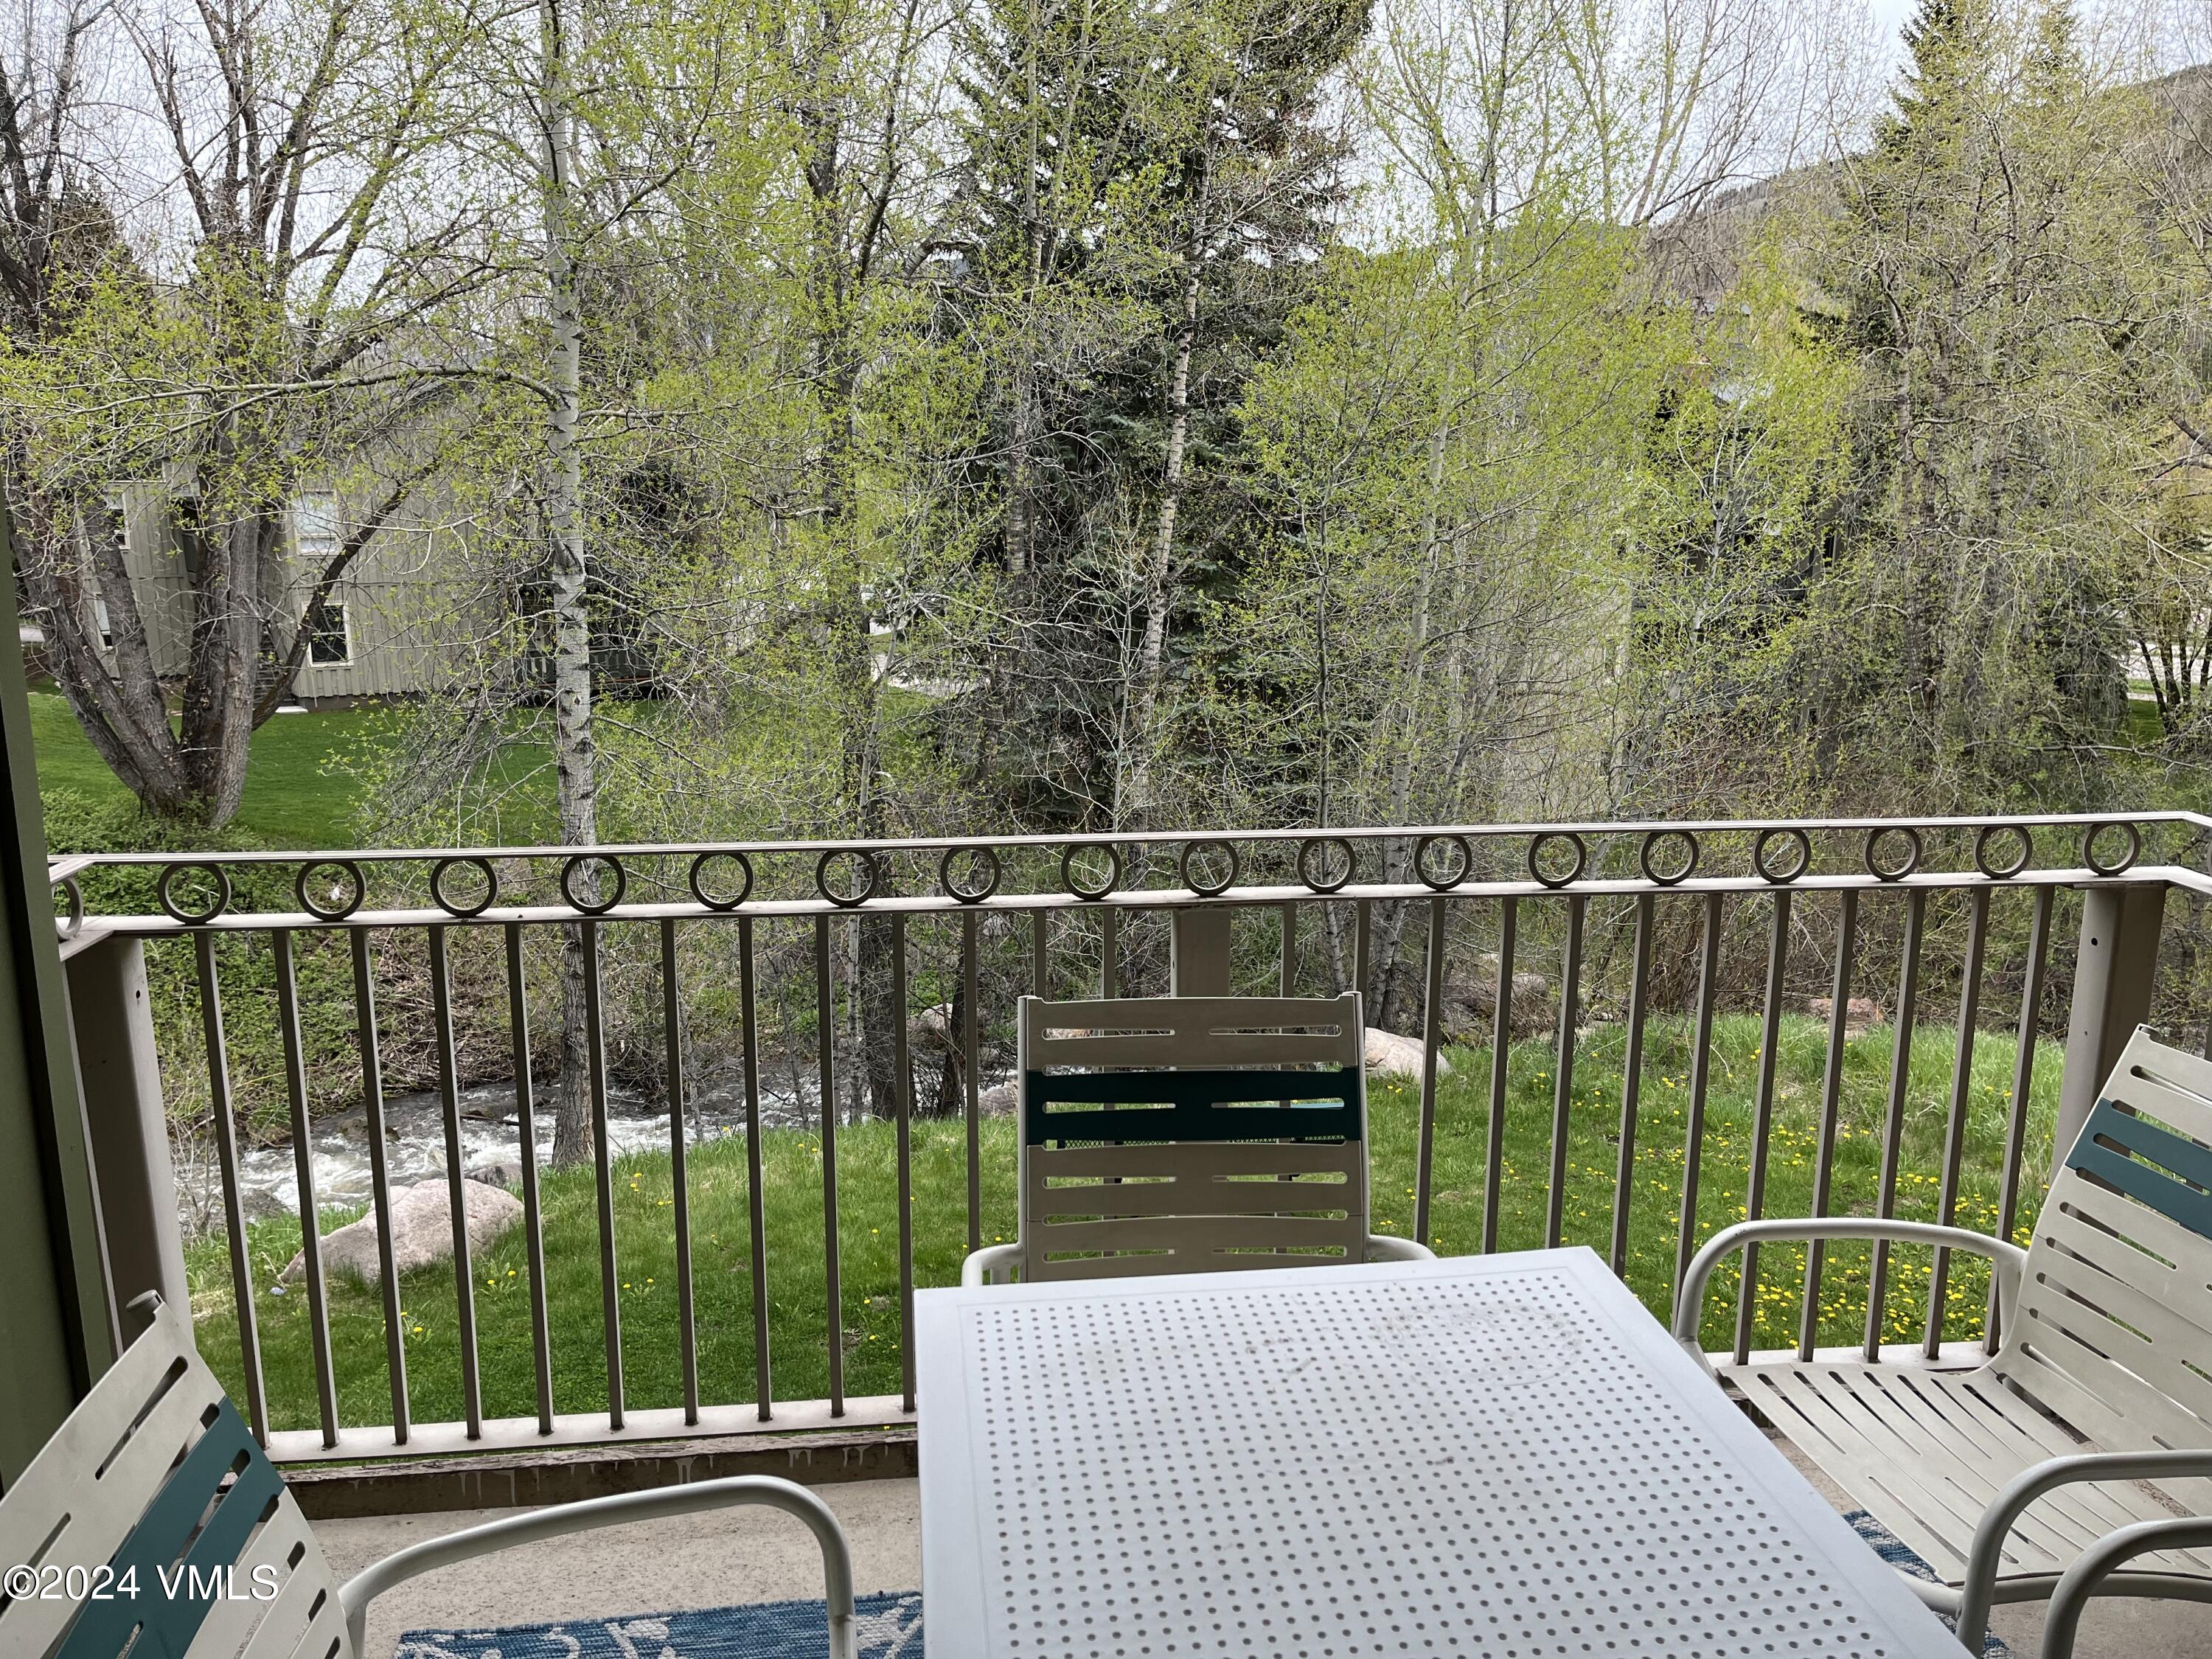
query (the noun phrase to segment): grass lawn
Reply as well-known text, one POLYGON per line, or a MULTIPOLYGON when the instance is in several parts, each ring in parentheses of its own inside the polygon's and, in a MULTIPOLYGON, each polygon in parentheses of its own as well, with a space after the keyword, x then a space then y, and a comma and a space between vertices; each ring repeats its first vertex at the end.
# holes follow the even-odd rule
MULTIPOLYGON (((895 1127, 872 1121, 836 1132, 842 1300, 836 1323, 851 1395, 899 1390, 895 1127)), ((790 1130, 763 1136, 773 1395, 788 1400, 826 1395, 828 1340, 819 1137, 790 1130)), ((734 1138, 698 1148, 690 1168, 702 1399, 712 1404, 754 1398, 745 1148, 734 1138)), ((634 1409, 682 1403, 669 1164, 665 1154, 621 1160, 615 1192, 626 1401, 634 1409)), ((1628 1282, 1662 1319, 1668 1313, 1688 1092, 1687 1022, 1655 1019, 1649 1030, 1631 1192, 1628 1282)), ((603 1409, 606 1399, 596 1217, 589 1170, 549 1175, 543 1188, 556 1409, 603 1409)), ((1602 1027, 1580 1043, 1567 1151, 1565 1239, 1609 1250, 1625 1035, 1602 1027)), ((1450 1051, 1455 1074, 1439 1086, 1431 1242, 1443 1255, 1474 1251, 1481 1242, 1489 1054, 1480 1048, 1450 1051)), ((1697 1220, 1700 1237, 1743 1215, 1753 1127, 1759 1022, 1747 1016, 1717 1021, 1697 1220)), ((1532 1041, 1511 1051, 1499 1220, 1502 1249, 1543 1243, 1553 1093, 1550 1045, 1532 1041)), ((272 1428, 313 1428, 315 1394, 301 1288, 268 1293, 299 1243, 296 1221, 277 1218, 249 1229, 272 1428)), ((484 1410, 491 1417, 535 1413, 526 1258, 520 1230, 474 1263, 484 1410)), ((1784 1215, 1809 1212, 1826 1030, 1817 1021, 1784 1021, 1765 1211, 1784 1215)), ((921 1287, 955 1283, 965 1242, 964 1127, 933 1121, 914 1126, 915 1269, 921 1287)), ((1847 1044, 1832 1211, 1869 1213, 1875 1207, 1892 1036, 1879 1026, 1847 1044)), ((2010 1036, 1984 1033, 1975 1042, 1958 1220, 1981 1231, 1995 1227, 2014 1047, 2010 1036)), ((461 1417, 453 1273, 449 1267, 410 1274, 402 1284, 411 1413, 421 1422, 461 1417)), ((1912 1053, 1897 1212, 1936 1218, 1954 1036, 1949 1027, 1920 1026, 1912 1053)), ((331 1328, 342 1420, 352 1425, 389 1420, 380 1297, 349 1280, 333 1285, 331 1328)), ((1372 1192, 1377 1231, 1411 1231, 1419 1087, 1370 1082, 1372 1192)), ((213 1237, 188 1247, 192 1303, 202 1351, 242 1401, 236 1321, 224 1241, 213 1237)), ((1795 1342, 1805 1249, 1782 1244, 1761 1253, 1754 1346, 1795 1342)), ((1831 1246, 1820 1303, 1823 1344, 1859 1340, 1869 1279, 1868 1246, 1831 1246)), ((982 1237, 988 1243, 1015 1233, 1015 1142, 1010 1121, 983 1124, 982 1237)), ((2063 1055, 2047 1043, 2038 1050, 2021 1219, 2031 1221, 2040 1200, 2063 1055)), ((1930 1277, 1928 1251, 1901 1249, 1893 1258, 1883 1340, 1917 1340, 1930 1277)), ((1954 1258, 1946 1334, 1958 1340, 1980 1331, 1988 1274, 1978 1259, 1954 1258)), ((1727 1346, 1740 1279, 1730 1267, 1717 1276, 1705 1327, 1708 1346, 1727 1346)), ((325 1230, 357 1212, 328 1212, 325 1230)))
MULTIPOLYGON (((341 847, 354 843, 360 784, 355 775, 331 764, 336 758, 379 740, 380 714, 373 708, 278 715, 267 721, 252 738, 246 781, 234 828, 279 848, 319 848, 341 847)), ((126 804, 133 798, 91 746, 64 698, 58 692, 33 690, 29 696, 38 774, 41 787, 72 789, 96 806, 126 804)))

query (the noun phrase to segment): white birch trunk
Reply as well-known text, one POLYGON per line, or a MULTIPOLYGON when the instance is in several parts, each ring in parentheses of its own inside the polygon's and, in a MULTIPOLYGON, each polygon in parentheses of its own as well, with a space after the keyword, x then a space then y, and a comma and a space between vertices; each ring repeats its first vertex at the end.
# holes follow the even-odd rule
MULTIPOLYGON (((554 752, 561 837, 566 846, 586 847, 596 842, 596 780, 580 450, 577 445, 580 404, 580 313, 573 254, 573 225, 575 124, 563 23, 556 0, 540 0, 544 153, 541 179, 542 229, 551 337, 547 380, 552 390, 546 434, 546 509, 556 642, 554 677, 554 752)), ((587 966, 585 928, 580 923, 564 929, 561 1058, 553 1162, 557 1167, 579 1162, 592 1154, 593 1126, 585 986, 587 966)), ((595 866, 586 866, 574 886, 587 903, 598 897, 595 866)))
POLYGON ((1154 804, 1153 759, 1158 740, 1156 724, 1164 670, 1164 647, 1172 599, 1173 535, 1182 494, 1189 417, 1189 374, 1197 325, 1212 168, 1209 148, 1198 179, 1189 241, 1187 247, 1176 351, 1168 390, 1169 422, 1159 510, 1143 574, 1143 623, 1126 737, 1131 750, 1115 818, 1121 827, 1142 828, 1154 804))

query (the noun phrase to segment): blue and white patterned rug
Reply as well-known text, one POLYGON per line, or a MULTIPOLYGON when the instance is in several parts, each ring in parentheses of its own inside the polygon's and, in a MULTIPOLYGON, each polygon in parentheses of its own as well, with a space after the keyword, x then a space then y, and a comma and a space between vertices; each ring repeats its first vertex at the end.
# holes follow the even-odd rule
MULTIPOLYGON (((394 1659, 793 1659, 825 1651, 826 1612, 821 1600, 801 1600, 549 1625, 527 1625, 480 1631, 412 1631, 402 1637, 394 1659)), ((913 1592, 862 1595, 856 1600, 856 1634, 860 1659, 922 1659, 921 1597, 913 1592)))
MULTIPOLYGON (((1936 1582, 1936 1574, 1924 1561, 1863 1510, 1848 1513, 1844 1518, 1885 1561, 1911 1577, 1928 1582, 1936 1582)), ((2010 1649, 1994 1634, 1984 1634, 1984 1659, 2010 1659, 2010 1649)), ((1954 1624, 1948 1617, 1938 1614, 1947 1626, 1954 1624)))
MULTIPOLYGON (((821 1652, 825 1640, 824 1603, 815 1599, 547 1625, 527 1625, 477 1631, 413 1631, 403 1637, 393 1659, 784 1659, 821 1652)), ((860 1659, 924 1659, 921 1597, 912 1592, 862 1596, 857 1601, 860 1659)), ((1933 1581, 1933 1571, 1865 1512, 1856 1511, 1845 1517, 1885 1560, 1915 1577, 1933 1581)), ((2010 1659, 2009 1650, 1993 1635, 1984 1644, 1984 1659, 2010 1659)))

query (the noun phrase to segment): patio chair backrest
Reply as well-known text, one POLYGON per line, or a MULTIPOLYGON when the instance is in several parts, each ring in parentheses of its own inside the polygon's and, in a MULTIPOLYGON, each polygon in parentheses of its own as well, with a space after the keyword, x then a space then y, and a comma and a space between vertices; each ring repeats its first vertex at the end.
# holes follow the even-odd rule
MULTIPOLYGON (((2029 1246, 2019 1310, 1991 1370, 2106 1450, 2212 1448, 2212 1064, 2137 1033, 2127 1046, 2079 1136, 2055 1175, 2029 1246)), ((2161 1483, 2178 1495, 2185 1486, 2212 1497, 2212 1483, 2161 1483)))
POLYGON ((1363 1063, 1364 1030, 1357 994, 1331 1000, 1205 998, 1126 999, 1057 1003, 1023 998, 1018 1018, 1021 1083, 1020 1267, 1024 1281, 1313 1265, 1364 1259, 1369 1213, 1363 1063))
POLYGON ((349 1659, 337 1583, 300 1509, 193 1344, 184 1310, 164 1305, 0 1499, 0 1566, 29 1565, 36 1587, 0 1586, 0 1654, 23 1659, 113 1659, 127 1647, 134 1659, 349 1659))

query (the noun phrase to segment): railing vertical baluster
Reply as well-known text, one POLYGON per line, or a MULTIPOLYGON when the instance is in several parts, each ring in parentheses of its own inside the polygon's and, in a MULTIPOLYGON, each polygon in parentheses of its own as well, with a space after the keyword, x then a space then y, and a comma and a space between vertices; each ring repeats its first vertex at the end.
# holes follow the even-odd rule
POLYGON ((1646 1021, 1650 959, 1656 912, 1655 896, 1646 892, 1638 896, 1637 903, 1617 1164, 1610 1263, 1617 1276, 1626 1276, 1640 1099, 1640 1083, 1646 1021))
POLYGON ((1685 1133, 1684 1164, 1675 1266, 1672 1285, 1679 1291, 1696 1244, 1702 1149, 1710 1078, 1711 1039, 1718 983, 1723 917, 1722 894, 1707 894, 1692 1060, 1691 1086, 1685 1133))
POLYGON ((836 1163, 836 1105, 835 1066, 835 1015, 831 961, 830 921, 826 915, 817 918, 815 947, 819 1081, 821 1109, 821 1151, 830 1416, 842 1416, 844 1408, 842 1290, 836 1163))
POLYGON ((1100 994, 1102 1000, 1112 1000, 1120 997, 1119 931, 1119 911, 1110 906, 1101 912, 1102 960, 1101 963, 1100 994))
POLYGON ((375 1221, 394 1444, 406 1445, 410 1430, 404 1332, 392 1240, 387 1147, 385 1139, 384 1102, 374 980, 368 929, 349 929, 349 945, 355 985, 357 1044, 362 1062, 364 1125, 370 1168, 372 1208, 375 1221))
POLYGON ((678 960, 677 922, 672 918, 663 918, 659 927, 670 1127, 672 1194, 679 1318, 680 1360, 686 1425, 695 1426, 700 1419, 696 1331, 688 1196, 687 1158, 684 1118, 684 1047, 678 960))
POLYGON ((972 908, 963 915, 962 966, 964 1016, 960 1036, 963 1076, 966 1152, 966 1177, 969 1250, 981 1248, 981 1182, 979 1061, 979 917, 972 908))
MULTIPOLYGON (((1834 1152, 1839 1121, 1841 1085, 1848 1029, 1848 1007, 1854 980, 1858 893, 1847 888, 1839 894, 1841 902, 1818 1137, 1811 1215, 1826 1216, 1832 1198, 1834 1152)), ((1812 1358, 1819 1324, 1824 1265, 1825 1241, 1809 1242, 1799 1332, 1799 1358, 1807 1362, 1812 1358)))
POLYGON ((277 998, 290 1115, 302 1243, 302 1257, 321 1432, 325 1448, 337 1444, 337 1415, 326 1291, 320 1252, 319 1209, 313 1164, 313 1147, 291 931, 273 930, 277 998))
POLYGON ((218 971, 214 953, 215 934, 202 930, 194 935, 213 1118, 216 1133, 242 1364, 251 1427, 258 1442, 266 1447, 270 1436, 254 1291, 240 1191, 239 1163, 218 971))
POLYGON ((1447 919, 1446 900, 1438 896, 1430 901, 1424 1016, 1423 1061, 1419 1127, 1414 1237, 1419 1243, 1429 1243, 1435 1128, 1437 1065, 1441 1036, 1441 1018, 1447 919))
POLYGON ((757 1417, 763 1423, 772 1419, 772 1405, 769 1322, 765 1256, 766 1236, 759 1088, 759 1053, 753 919, 750 915, 738 918, 740 1000, 744 1062, 751 1295, 757 1417))
MULTIPOLYGON (((912 1079, 908 1036, 908 988, 905 914, 895 912, 890 917, 892 965, 891 992, 893 1033, 900 1307, 900 1332, 902 1410, 915 1411, 915 1356, 914 1316, 914 1256, 911 1135, 912 1079)), ((1036 917, 1041 924, 1045 913, 1038 911, 1036 917)), ((1042 940, 1041 925, 1034 937, 1042 940)))
POLYGON ((447 1171, 457 1302, 456 1338, 459 1349, 467 1438, 482 1438, 483 1418, 473 1288, 473 1270, 468 1236, 459 1103, 458 1073, 446 927, 440 925, 427 928, 447 1171))
POLYGON ((1049 933, 1050 911, 1041 908, 1033 912, 1031 917, 1031 993, 1040 999, 1050 1000, 1049 933))
MULTIPOLYGON (((1921 949, 1925 921, 1926 889, 1914 888, 1909 893, 1893 1040, 1893 1072, 1885 1121, 1877 1216, 1886 1218, 1893 1215, 1919 977, 1921 949)), ((1863 1348, 1867 1363, 1878 1362, 1884 1322, 1889 1264, 1888 1241, 1875 1242, 1870 1267, 1869 1303, 1863 1348)))
MULTIPOLYGON (((1780 1015, 1786 980, 1791 895, 1787 888, 1779 888, 1774 892, 1769 963, 1765 990, 1756 1090, 1754 1127, 1746 1202, 1746 1218, 1762 1218, 1772 1129, 1780 1015)), ((1746 1363, 1756 1315, 1758 1278, 1758 1246, 1753 1243, 1743 1254, 1734 1352, 1735 1364, 1746 1363)))
POLYGON ((598 922, 586 920, 579 924, 583 957, 587 1059, 598 1215, 600 1235, 604 1331, 611 1429, 623 1427, 625 1413, 617 1259, 602 1010, 603 991, 598 922))
MULTIPOLYGON (((1969 934, 1954 1049, 1954 1063, 1940 1188, 1938 1224, 1949 1225, 1954 1223, 1967 1126, 1973 1050, 1979 1009, 1990 890, 1979 886, 1969 893, 1969 934)), ((1923 1358, 1936 1358, 1944 1331, 1950 1253, 1940 1246, 1934 1251, 1923 1341, 1923 1358)))
POLYGON ((1494 999, 1494 1036, 1486 1150, 1485 1193, 1481 1247, 1483 1253, 1493 1253, 1498 1249, 1508 1076, 1511 1033, 1511 1000, 1517 930, 1517 898, 1509 895, 1500 901, 1499 969, 1494 999))
POLYGON ((1576 1043, 1576 1022, 1582 963, 1587 898, 1579 893, 1568 896, 1567 934, 1564 945, 1560 1003, 1555 1056, 1555 1081, 1546 1227, 1546 1248, 1558 1248, 1563 1241, 1564 1211, 1568 1170, 1569 1134, 1576 1043))
POLYGON ((539 1434, 550 1436, 554 1432, 550 1328, 545 1279, 543 1218, 536 1140, 535 1105, 522 926, 513 921, 503 925, 510 1017, 510 1043, 514 1060, 524 1223, 533 1346, 533 1364, 539 1434))
POLYGON ((1377 1011, 1370 1006, 1372 909, 1372 901, 1362 899, 1355 902, 1353 984, 1361 1002, 1363 1020, 1370 1026, 1376 1023, 1377 1011))
MULTIPOLYGON (((1285 901, 1280 907, 1280 956, 1279 995, 1286 999, 1295 996, 1297 967, 1297 902, 1285 901)), ((1288 1174, 1277 1176, 1279 1182, 1291 1182, 1295 1178, 1288 1174)), ((1283 1254, 1279 1247, 1275 1253, 1283 1254)))
MULTIPOLYGON (((2004 1154, 1996 1237, 2012 1242, 2016 1225, 2041 1006, 2045 989, 2050 933, 2057 890, 2047 884, 2036 890, 2031 927, 2004 1154)), ((1985 1352, 1994 1354, 2002 1340, 2002 1330, 1995 1278, 1993 1274, 1985 1308, 1985 1352)))

